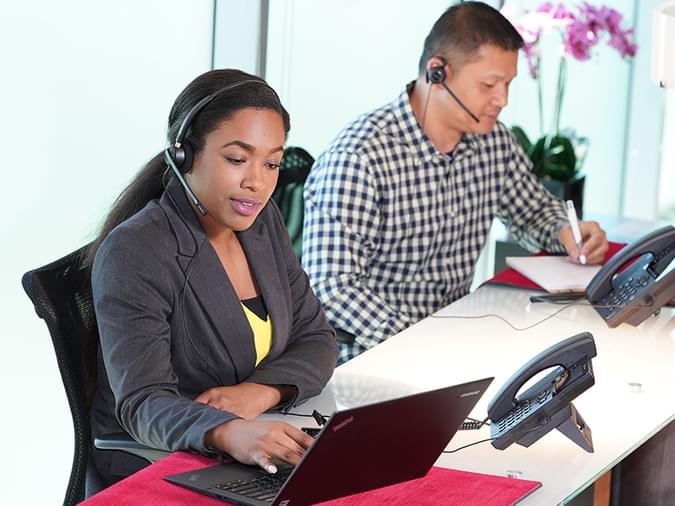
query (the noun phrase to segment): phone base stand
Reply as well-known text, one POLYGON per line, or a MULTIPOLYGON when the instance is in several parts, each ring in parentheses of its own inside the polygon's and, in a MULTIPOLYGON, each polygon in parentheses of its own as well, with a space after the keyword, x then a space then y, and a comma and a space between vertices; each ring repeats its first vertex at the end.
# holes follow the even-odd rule
POLYGON ((575 407, 571 402, 557 412, 540 428, 525 435, 517 441, 517 444, 528 447, 539 439, 551 430, 555 428, 587 452, 594 453, 591 430, 575 407))
POLYGON ((558 430, 586 451, 590 453, 594 452, 591 429, 585 423, 579 412, 571 402, 568 406, 569 412, 569 417, 557 427, 558 430))

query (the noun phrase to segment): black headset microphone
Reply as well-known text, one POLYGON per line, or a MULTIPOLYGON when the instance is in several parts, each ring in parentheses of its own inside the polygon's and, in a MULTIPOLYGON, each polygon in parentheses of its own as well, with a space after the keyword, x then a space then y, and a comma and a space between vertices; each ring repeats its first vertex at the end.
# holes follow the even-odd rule
POLYGON ((435 84, 440 84, 457 103, 476 123, 480 123, 480 119, 473 113, 467 107, 455 94, 447 85, 445 82, 446 76, 445 65, 432 67, 426 71, 426 81, 435 84))
MULTIPOLYGON (((183 188, 188 198, 204 217, 207 213, 206 209, 196 195, 191 189, 170 153, 171 148, 166 148, 164 154, 165 161, 172 170, 176 178, 183 188)), ((179 145, 173 149, 184 151, 184 148, 179 145)))
POLYGON ((170 167, 178 181, 183 188, 188 198, 203 216, 207 215, 207 210, 188 184, 184 176, 191 169, 193 160, 193 154, 191 146, 185 139, 188 129, 195 116, 211 102, 216 98, 225 93, 241 86, 254 83, 263 84, 269 86, 263 80, 257 79, 247 79, 224 87, 198 101, 188 112, 180 125, 173 145, 167 147, 164 152, 164 159, 168 167, 170 167))

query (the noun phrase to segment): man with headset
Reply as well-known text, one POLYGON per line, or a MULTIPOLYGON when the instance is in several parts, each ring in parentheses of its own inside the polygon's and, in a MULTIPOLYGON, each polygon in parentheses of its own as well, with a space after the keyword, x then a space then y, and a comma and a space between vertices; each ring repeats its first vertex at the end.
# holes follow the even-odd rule
POLYGON ((360 117, 346 126, 315 164, 305 185, 304 267, 332 325, 337 329, 342 363, 468 293, 476 262, 495 216, 505 223, 513 236, 526 246, 567 253, 575 263, 583 253, 589 263, 601 263, 608 248, 604 232, 596 222, 580 222, 584 244, 580 250, 575 243, 562 202, 553 197, 531 173, 531 163, 508 128, 496 120, 501 110, 507 105, 509 85, 516 74, 518 53, 524 42, 515 29, 498 11, 481 2, 467 2, 447 8, 426 38, 417 77, 395 101, 360 117))

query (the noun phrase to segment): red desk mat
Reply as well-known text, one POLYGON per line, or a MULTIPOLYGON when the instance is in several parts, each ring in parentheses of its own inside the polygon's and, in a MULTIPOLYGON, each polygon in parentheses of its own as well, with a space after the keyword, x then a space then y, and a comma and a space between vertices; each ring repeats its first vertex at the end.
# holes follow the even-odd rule
MULTIPOLYGON (((529 289, 543 290, 543 288, 515 270, 511 268, 507 268, 498 273, 493 277, 485 282, 485 284, 497 284, 529 289)), ((603 265, 607 261, 627 244, 623 243, 609 242, 609 249, 603 261, 603 265)), ((551 255, 551 253, 545 252, 540 252, 533 255, 536 256, 544 256, 551 255)))
MULTIPOLYGON (((514 504, 540 487, 540 482, 502 477, 433 467, 425 477, 321 503, 324 506, 389 505, 406 505, 435 506, 440 504, 469 506, 490 504, 494 506, 514 504)), ((81 503, 86 506, 118 505, 171 506, 185 505, 220 506, 228 503, 195 492, 163 480, 164 476, 215 465, 214 460, 198 455, 185 452, 175 452, 110 487, 81 503)))

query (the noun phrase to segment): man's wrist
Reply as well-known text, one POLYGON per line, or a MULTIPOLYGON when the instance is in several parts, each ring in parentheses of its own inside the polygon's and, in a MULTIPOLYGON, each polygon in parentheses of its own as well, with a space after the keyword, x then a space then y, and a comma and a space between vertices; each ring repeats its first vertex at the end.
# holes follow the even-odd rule
POLYGON ((562 232, 565 227, 569 227, 569 221, 566 219, 559 219, 556 225, 556 233, 555 237, 559 247, 560 252, 566 252, 566 248, 561 240, 561 236, 562 232))
POLYGON ((557 240, 560 242, 560 235, 562 230, 567 226, 569 226, 569 222, 566 218, 564 219, 559 219, 555 227, 557 240))

